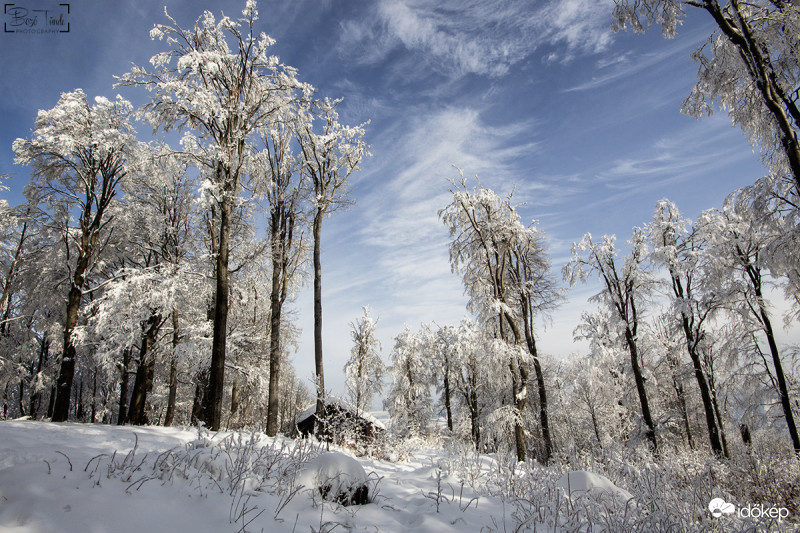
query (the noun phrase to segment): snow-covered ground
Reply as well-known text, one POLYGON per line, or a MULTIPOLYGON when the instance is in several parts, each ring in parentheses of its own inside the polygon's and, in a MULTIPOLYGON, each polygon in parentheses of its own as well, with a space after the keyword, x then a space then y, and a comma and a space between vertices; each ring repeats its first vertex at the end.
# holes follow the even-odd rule
MULTIPOLYGON (((363 481, 358 466, 337 455, 323 461, 318 457, 327 451, 310 442, 240 433, 209 434, 187 429, 9 421, 0 423, 0 531, 12 533, 139 533, 146 531, 209 533, 246 531, 283 532, 364 531, 375 532, 622 531, 627 527, 648 532, 635 495, 595 473, 539 468, 536 480, 528 470, 528 493, 519 492, 524 483, 504 488, 503 466, 492 456, 453 457, 453 452, 429 447, 408 447, 385 454, 394 460, 356 458, 366 476, 372 503, 347 507, 322 499, 320 492, 300 486, 297 481, 310 479, 307 469, 324 464, 325 470, 345 460, 347 470, 363 481), (587 512, 586 497, 597 503, 598 511, 587 512)), ((730 531, 726 527, 749 525, 730 517, 715 518, 700 512, 666 531, 730 531)), ((769 530, 751 522, 752 531, 769 530)), ((790 531, 788 523, 778 529, 790 531)))

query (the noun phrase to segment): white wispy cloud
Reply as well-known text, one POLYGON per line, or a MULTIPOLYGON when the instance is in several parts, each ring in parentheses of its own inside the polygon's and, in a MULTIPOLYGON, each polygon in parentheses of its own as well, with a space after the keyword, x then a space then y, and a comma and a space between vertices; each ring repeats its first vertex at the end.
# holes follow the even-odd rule
POLYGON ((557 46, 550 55, 557 60, 568 60, 578 53, 594 53, 607 47, 613 38, 610 29, 611 0, 555 0, 532 2, 465 0, 382 0, 358 20, 350 20, 343 23, 340 50, 358 50, 360 61, 367 63, 382 61, 392 52, 401 48, 421 56, 422 60, 451 75, 479 74, 496 77, 505 75, 512 66, 531 55, 544 45, 557 46))

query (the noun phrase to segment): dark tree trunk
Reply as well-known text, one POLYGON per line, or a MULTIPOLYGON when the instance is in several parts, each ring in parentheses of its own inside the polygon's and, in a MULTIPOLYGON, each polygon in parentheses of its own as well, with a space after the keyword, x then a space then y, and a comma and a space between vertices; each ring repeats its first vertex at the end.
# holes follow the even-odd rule
POLYGON ((121 377, 120 392, 118 416, 118 425, 122 425, 127 422, 128 414, 128 402, 129 372, 130 374, 129 366, 131 362, 131 348, 129 347, 123 351, 123 359, 121 369, 121 377))
POLYGON ((173 352, 170 362, 169 391, 167 408, 164 422, 164 426, 170 426, 173 424, 176 405, 177 391, 177 360, 176 351, 180 340, 179 333, 179 317, 177 309, 173 307, 172 314, 172 323, 173 327, 172 342, 172 348, 173 352))
POLYGON ((638 348, 636 342, 635 337, 630 327, 626 327, 625 334, 626 342, 628 346, 630 354, 633 374, 641 407, 642 414, 646 427, 646 437, 650 442, 653 452, 657 453, 658 449, 655 430, 655 426, 650 409, 643 374, 639 362, 638 348))
POLYGON ((269 391, 266 434, 271 437, 276 435, 278 430, 279 396, 279 391, 281 363, 281 340, 280 336, 282 307, 280 293, 282 274, 282 262, 279 256, 282 252, 273 250, 273 258, 272 287, 270 299, 271 316, 270 321, 270 334, 269 391))
MULTIPOLYGON (((50 341, 45 333, 40 346, 36 375, 34 373, 34 380, 36 380, 36 376, 41 373, 48 358, 50 341)), ((32 418, 37 419, 41 400, 41 391, 36 387, 33 388, 30 399, 30 405, 29 410, 32 418)))
POLYGON ((272 257, 272 274, 270 296, 270 359, 269 392, 266 431, 267 436, 275 436, 279 429, 280 397, 280 379, 282 359, 281 326, 283 305, 286 299, 291 268, 290 264, 294 245, 293 236, 295 217, 295 204, 297 191, 290 191, 288 181, 291 176, 284 176, 284 193, 270 207, 270 242, 272 257))
POLYGON ((480 450, 480 437, 481 439, 480 430, 479 418, 478 397, 477 392, 474 386, 469 395, 469 404, 471 427, 471 434, 476 450, 480 450))
POLYGON ((97 394, 97 375, 98 369, 96 365, 93 371, 92 403, 91 404, 91 417, 90 422, 93 423, 96 421, 96 416, 97 394))
POLYGON ((75 417, 80 421, 84 421, 84 409, 83 400, 84 382, 82 372, 80 376, 79 390, 77 400, 76 410, 75 417))
POLYGON ((224 370, 226 351, 227 323, 229 300, 229 262, 231 223, 233 212, 233 199, 225 197, 221 203, 220 216, 219 239, 216 261, 216 284, 215 289, 212 352, 208 391, 203 403, 205 419, 208 428, 213 431, 219 430, 221 425, 222 411, 222 403, 224 391, 224 370))
MULTIPOLYGON (((511 363, 517 369, 512 369, 512 389, 514 393, 514 405, 520 419, 522 418, 527 402, 527 395, 525 392, 527 385, 527 372, 520 361, 516 361, 511 363)), ((525 440, 525 432, 524 427, 521 421, 516 421, 514 428, 514 434, 516 447, 517 461, 522 462, 527 461, 527 448, 525 440)))
POLYGON ((130 421, 132 425, 140 425, 147 424, 146 407, 147 395, 152 389, 154 375, 155 359, 152 351, 161 323, 161 317, 153 314, 147 321, 147 329, 143 331, 140 348, 139 359, 130 410, 130 421))
POLYGON ((194 398, 191 415, 192 423, 197 424, 205 419, 204 397, 207 395, 208 387, 208 370, 204 370, 197 375, 194 398))
POLYGON ((313 223, 313 247, 314 291, 313 295, 314 303, 314 346, 316 389, 316 416, 317 424, 324 424, 325 409, 324 408, 325 390, 322 335, 323 316, 321 299, 322 289, 321 244, 321 230, 324 211, 319 207, 316 211, 313 223))
POLYGON ((453 422, 451 404, 450 374, 450 364, 447 360, 444 371, 444 401, 446 413, 448 431, 453 432, 453 422))
POLYGON ((20 379, 18 386, 18 407, 20 416, 25 416, 25 412, 23 400, 24 398, 25 383, 24 379, 20 379))
POLYGON ((73 333, 78 321, 78 315, 82 297, 83 277, 76 272, 75 278, 70 289, 68 296, 63 346, 64 346, 59 372, 56 384, 56 396, 53 409, 52 422, 62 422, 68 419, 73 380, 75 371, 75 361, 77 353, 72 337, 73 333))
POLYGON ((679 408, 680 408, 689 447, 691 450, 695 450, 688 413, 686 402, 685 390, 682 383, 678 380, 677 376, 673 375, 673 387, 676 393, 676 396, 679 408))
POLYGON ((593 404, 589 404, 589 410, 594 432, 597 442, 602 450, 602 441, 601 437, 597 418, 596 411, 593 404))
POLYGON ((800 456, 800 437, 798 434, 790 401, 788 387, 781 361, 779 352, 769 317, 766 310, 762 305, 763 299, 760 289, 757 289, 756 295, 759 302, 759 309, 764 332, 767 337, 768 343, 772 357, 778 389, 778 393, 791 438, 795 454, 800 456))
POLYGON ((47 413, 46 417, 52 419, 55 402, 56 394, 56 387, 54 384, 50 389, 50 393, 48 403, 47 413))
POLYGON ((720 431, 720 437, 721 443, 725 457, 729 457, 728 447, 724 429, 724 424, 719 404, 713 379, 713 375, 709 375, 709 382, 711 395, 718 427, 720 431))
POLYGON ((528 351, 532 357, 538 392, 540 422, 543 440, 545 448, 544 455, 540 460, 544 465, 548 465, 553 453, 553 447, 550 429, 548 410, 548 404, 544 376, 533 333, 532 314, 530 310, 530 302, 526 294, 522 294, 522 306, 525 337, 528 351))

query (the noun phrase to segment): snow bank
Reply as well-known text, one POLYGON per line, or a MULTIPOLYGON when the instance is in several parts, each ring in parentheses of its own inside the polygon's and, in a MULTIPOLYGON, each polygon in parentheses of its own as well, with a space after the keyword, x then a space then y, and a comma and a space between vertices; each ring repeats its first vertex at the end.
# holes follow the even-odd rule
POLYGON ((584 471, 570 471, 563 474, 556 483, 556 486, 562 489, 570 499, 575 496, 588 495, 600 501, 607 501, 616 503, 625 506, 634 497, 627 491, 618 487, 606 477, 592 472, 584 471))

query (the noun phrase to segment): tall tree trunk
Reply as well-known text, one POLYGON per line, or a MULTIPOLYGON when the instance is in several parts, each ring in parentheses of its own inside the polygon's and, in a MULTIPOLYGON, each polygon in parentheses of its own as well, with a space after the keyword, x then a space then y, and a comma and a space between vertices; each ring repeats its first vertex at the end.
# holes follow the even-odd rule
POLYGON ((83 398, 84 384, 83 373, 81 373, 79 383, 79 390, 77 400, 76 411, 75 413, 76 419, 82 422, 84 421, 84 411, 83 398))
POLYGON ((177 358, 176 351, 180 340, 179 331, 179 316, 177 308, 173 307, 172 314, 172 324, 173 328, 172 341, 172 355, 170 363, 169 391, 167 408, 164 422, 164 426, 170 426, 173 424, 176 405, 177 391, 177 358))
POLYGON ((46 414, 46 417, 52 419, 54 409, 56 394, 56 385, 52 385, 50 389, 50 393, 48 402, 48 406, 46 414))
POLYGON ((448 360, 445 367, 444 380, 444 400, 447 422, 448 431, 453 432, 453 424, 451 404, 450 375, 450 365, 448 360))
POLYGON ((657 453, 658 449, 655 431, 655 425, 651 413, 645 386, 644 377, 639 362, 638 349, 635 337, 630 327, 626 327, 625 332, 626 342, 628 346, 631 359, 632 368, 638 395, 640 402, 643 419, 647 428, 646 431, 646 437, 650 442, 653 452, 657 453))
POLYGON ((237 379, 233 383, 231 393, 230 418, 232 419, 237 413, 239 408, 240 398, 239 400, 240 393, 240 389, 239 380, 237 379))
POLYGON ((219 239, 216 261, 216 284, 215 289, 212 351, 208 393, 204 399, 205 420, 209 429, 215 431, 220 430, 222 414, 222 403, 224 391, 224 371, 226 352, 227 322, 229 303, 229 260, 231 227, 234 199, 226 195, 221 202, 220 216, 219 239))
POLYGON ((729 457, 728 447, 724 429, 724 424, 716 393, 716 388, 713 381, 713 376, 709 376, 709 382, 711 389, 712 403, 714 407, 716 419, 720 432, 720 438, 725 457, 729 457))
POLYGON ((75 328, 77 324, 82 295, 83 277, 76 272, 68 295, 66 317, 64 330, 63 351, 59 372, 56 384, 56 396, 53 409, 52 422, 62 422, 68 420, 71 395, 75 369, 75 361, 77 353, 72 337, 75 328))
POLYGON ((473 387, 469 395, 469 404, 471 427, 471 434, 476 450, 480 451, 480 440, 481 436, 480 433, 478 397, 476 389, 473 387))
POLYGON ((271 437, 276 435, 278 430, 279 396, 281 361, 281 318, 282 306, 280 290, 283 273, 282 260, 283 250, 275 249, 273 244, 272 277, 272 285, 270 297, 270 307, 271 311, 270 322, 270 336, 269 391, 266 434, 271 437))
POLYGON ((695 449, 687 408, 685 391, 682 383, 679 381, 677 376, 673 374, 673 387, 676 393, 676 397, 681 413, 687 438, 687 442, 691 450, 695 449))
POLYGON ((157 315, 152 315, 147 321, 146 329, 143 333, 140 348, 139 359, 130 410, 130 421, 132 425, 142 425, 147 423, 146 408, 147 395, 152 389, 154 373, 155 359, 152 349, 161 325, 161 317, 157 315))
POLYGON ((550 429, 548 410, 548 404, 544 376, 533 333, 532 314, 530 311, 530 302, 527 296, 523 294, 522 301, 522 306, 525 337, 528 351, 532 358, 537 385, 539 402, 539 410, 541 429, 545 448, 544 455, 540 460, 544 465, 548 465, 553 453, 553 447, 550 429))
MULTIPOLYGON (((36 374, 34 374, 34 384, 38 381, 37 376, 41 373, 48 358, 50 341, 47 334, 44 334, 40 347, 36 374)), ((30 402, 29 411, 32 418, 35 419, 38 417, 38 413, 41 401, 41 393, 40 386, 34 385, 30 398, 30 402)))
POLYGON ((204 399, 208 392, 208 380, 209 372, 207 368, 196 375, 195 391, 191 414, 191 419, 193 424, 196 424, 205 420, 205 403, 204 399))
POLYGON ((92 403, 91 404, 91 417, 90 422, 93 423, 96 421, 97 392, 97 378, 98 368, 96 365, 93 371, 92 403))
MULTIPOLYGON (((525 440, 525 431, 521 420, 527 401, 527 395, 528 375, 524 365, 515 354, 509 362, 512 385, 512 400, 517 416, 514 426, 514 435, 517 458, 519 462, 527 461, 527 448, 525 440)), ((499 318, 499 329, 501 339, 510 345, 518 346, 521 336, 518 328, 512 317, 501 311, 499 318), (514 336, 514 343, 510 342, 505 326, 506 320, 514 336)))
POLYGON ((324 210, 318 206, 313 222, 313 250, 314 290, 313 294, 314 304, 314 346, 316 389, 316 425, 324 424, 325 408, 324 409, 325 389, 323 357, 322 330, 323 319, 321 298, 322 298, 321 239, 321 229, 324 210))
POLYGON ((764 306, 760 288, 757 288, 756 296, 759 303, 759 309, 764 332, 767 338, 772 358, 778 389, 778 393, 788 428, 795 454, 800 456, 800 437, 796 426, 789 396, 788 387, 774 334, 768 314, 764 306))
POLYGON ((121 368, 121 377, 120 392, 118 416, 118 425, 122 425, 127 422, 128 414, 128 399, 129 377, 130 372, 129 368, 131 357, 131 352, 132 348, 128 347, 123 352, 123 360, 121 368))
POLYGON ((687 350, 693 365, 695 375, 700 391, 712 450, 715 454, 727 457, 720 438, 719 428, 717 424, 709 386, 698 350, 698 340, 694 338, 694 335, 690 326, 688 317, 682 313, 682 323, 685 334, 687 345, 687 350))

